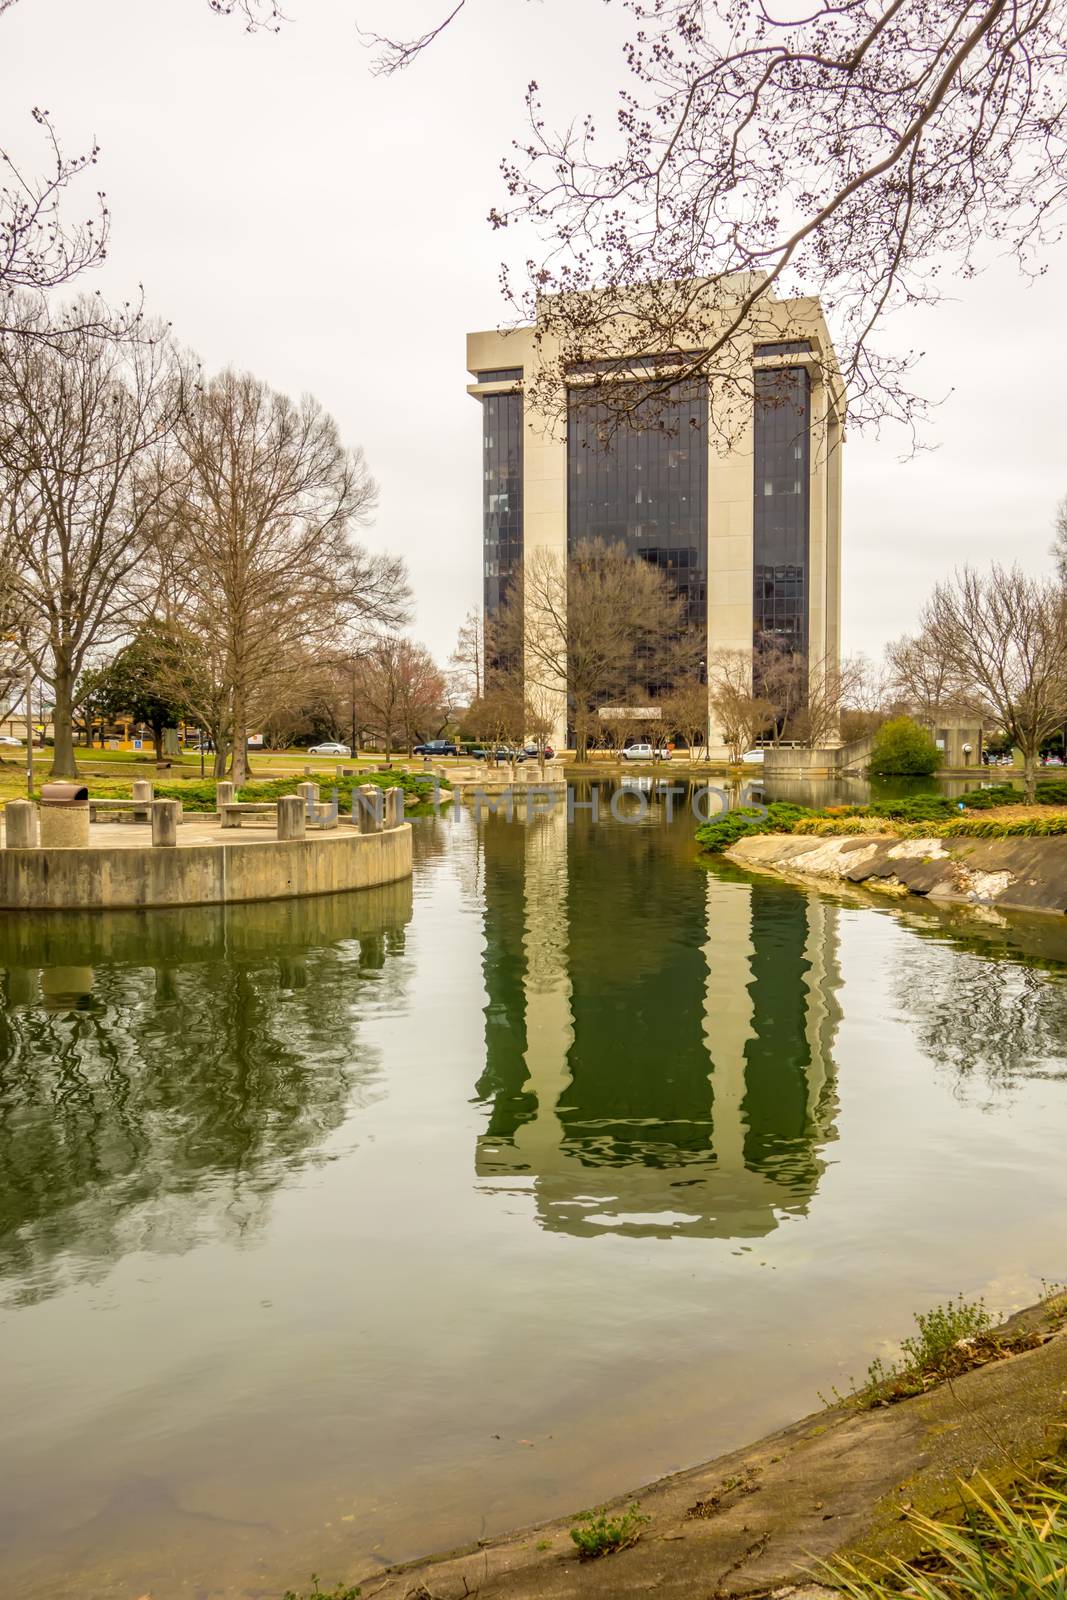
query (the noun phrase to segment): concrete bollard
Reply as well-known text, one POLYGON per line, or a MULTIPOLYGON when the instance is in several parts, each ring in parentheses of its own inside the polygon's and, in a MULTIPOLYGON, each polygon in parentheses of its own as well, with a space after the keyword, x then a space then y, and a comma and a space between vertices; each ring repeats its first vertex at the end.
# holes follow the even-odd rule
POLYGON ((358 821, 361 833, 376 833, 382 831, 383 819, 383 793, 378 785, 366 785, 353 790, 352 801, 352 812, 354 820, 358 821))
POLYGON ((153 800, 151 808, 152 840, 153 847, 172 847, 177 845, 177 832, 180 810, 178 801, 172 800, 153 800))
POLYGON ((234 803, 235 798, 235 786, 233 782, 226 780, 219 780, 216 785, 216 806, 217 810, 222 804, 234 803))
POLYGON ((393 787, 386 791, 385 798, 385 829, 391 829, 401 826, 404 820, 404 790, 399 787, 393 787))
POLYGON ((154 797, 153 785, 151 781, 144 779, 134 779, 132 786, 132 799, 136 802, 148 803, 152 801, 154 797))
POLYGON ((303 839, 306 834, 306 807, 301 795, 279 796, 277 807, 277 836, 279 840, 290 840, 303 839))
POLYGON ((8 802, 4 812, 5 826, 5 848, 36 848, 38 839, 37 816, 36 806, 28 800, 15 800, 8 802))
POLYGON ((85 787, 76 783, 57 782, 44 784, 42 788, 40 816, 40 844, 43 849, 88 848, 90 836, 88 792, 85 787))
POLYGON ((314 782, 303 782, 298 784, 296 792, 306 806, 309 801, 313 804, 318 804, 320 797, 320 791, 319 784, 314 782))

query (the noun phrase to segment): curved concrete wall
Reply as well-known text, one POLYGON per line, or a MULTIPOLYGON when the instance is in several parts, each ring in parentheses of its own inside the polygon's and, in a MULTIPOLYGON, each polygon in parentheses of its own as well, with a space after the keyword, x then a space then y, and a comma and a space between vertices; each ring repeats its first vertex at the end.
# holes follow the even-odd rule
POLYGON ((411 825, 407 824, 374 835, 346 831, 300 840, 241 840, 164 848, 10 849, 0 850, 0 908, 60 910, 216 905, 326 894, 383 885, 412 874, 411 825))

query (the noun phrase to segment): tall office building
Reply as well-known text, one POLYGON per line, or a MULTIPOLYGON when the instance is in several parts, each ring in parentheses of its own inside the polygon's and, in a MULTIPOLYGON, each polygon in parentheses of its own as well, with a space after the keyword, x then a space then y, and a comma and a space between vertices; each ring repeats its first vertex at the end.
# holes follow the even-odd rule
MULTIPOLYGON (((564 366, 550 331, 536 325, 467 335, 468 392, 481 402, 483 416, 483 565, 485 615, 491 622, 534 553, 544 548, 561 561, 588 539, 621 542, 628 551, 668 571, 711 663, 724 650, 754 657, 758 684, 758 641, 772 635, 807 659, 811 671, 831 670, 839 655, 841 475, 844 403, 826 323, 815 299, 777 300, 768 295, 759 301, 759 328, 741 348, 745 384, 685 373, 695 351, 708 348, 706 331, 672 349, 620 357, 618 349, 564 366), (609 428, 604 387, 617 372, 625 383, 656 378, 658 397, 621 427, 609 428), (527 391, 550 373, 559 402, 535 409, 527 391), (663 388, 673 368, 680 380, 663 388)), ((565 743, 567 716, 562 700, 556 711, 555 743, 565 743)))

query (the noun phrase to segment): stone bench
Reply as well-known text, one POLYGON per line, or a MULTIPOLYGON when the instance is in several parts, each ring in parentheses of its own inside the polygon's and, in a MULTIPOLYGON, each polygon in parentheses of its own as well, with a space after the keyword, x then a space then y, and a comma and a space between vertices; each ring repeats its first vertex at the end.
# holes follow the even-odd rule
POLYGON ((150 821, 152 813, 152 800, 138 800, 117 798, 89 798, 89 819, 91 824, 101 820, 101 814, 112 814, 117 821, 128 820, 146 822, 150 821))
POLYGON ((254 816, 264 816, 271 820, 277 817, 277 803, 269 801, 253 802, 221 801, 217 804, 222 828, 239 828, 244 818, 254 816))

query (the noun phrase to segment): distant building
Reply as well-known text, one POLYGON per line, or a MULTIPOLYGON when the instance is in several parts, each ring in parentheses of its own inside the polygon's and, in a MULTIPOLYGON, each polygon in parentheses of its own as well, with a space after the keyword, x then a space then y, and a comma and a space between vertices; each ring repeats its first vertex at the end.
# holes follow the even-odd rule
MULTIPOLYGON (((724 398, 704 377, 682 377, 656 406, 654 426, 627 425, 603 443, 604 404, 582 391, 610 379, 620 366, 619 354, 573 363, 559 379, 567 391, 558 416, 547 419, 526 400, 530 380, 560 359, 537 326, 469 334, 467 340, 468 392, 480 401, 483 414, 483 561, 485 614, 491 622, 535 550, 542 546, 562 557, 593 537, 623 543, 627 550, 669 571, 686 604, 689 623, 706 641, 708 662, 720 650, 752 652, 756 640, 770 634, 805 656, 813 669, 839 659, 841 472, 844 401, 829 335, 818 301, 810 298, 777 301, 770 297, 760 300, 760 334, 750 340, 751 382, 744 416, 736 417, 736 393, 724 398), (735 425, 725 450, 711 420, 723 403, 734 408, 735 425)), ((694 346, 627 357, 625 381, 658 378, 692 360, 694 346)), ((555 742, 565 739, 565 709, 560 706, 555 742)))

